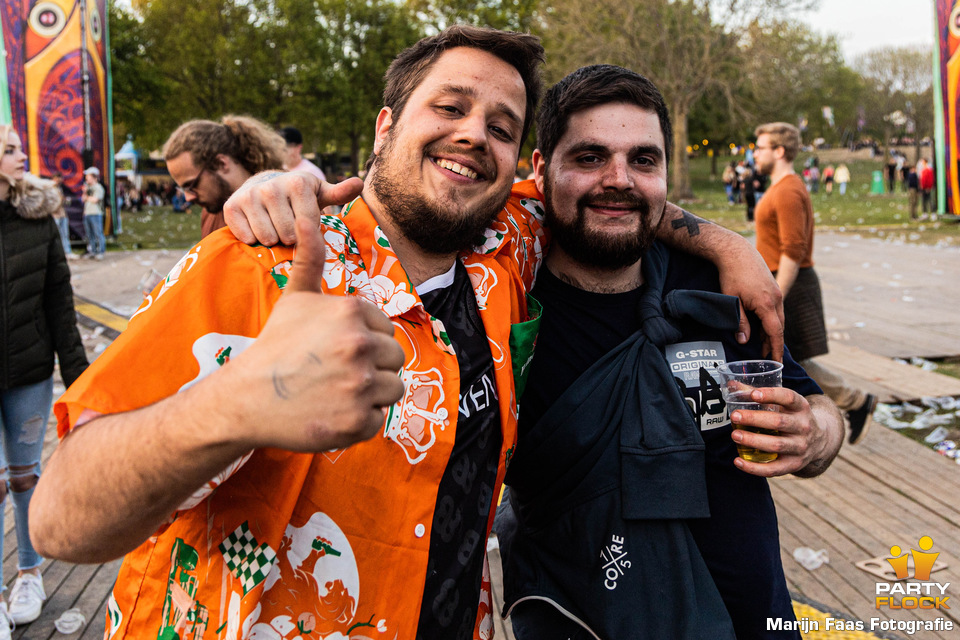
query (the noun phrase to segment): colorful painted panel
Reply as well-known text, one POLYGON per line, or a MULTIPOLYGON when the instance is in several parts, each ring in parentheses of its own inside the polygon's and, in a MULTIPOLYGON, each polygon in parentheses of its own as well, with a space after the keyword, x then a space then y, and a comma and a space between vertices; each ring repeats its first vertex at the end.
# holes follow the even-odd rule
POLYGON ((12 122, 22 137, 31 173, 48 175, 58 171, 64 175, 66 185, 77 195, 81 191, 83 166, 91 164, 99 168, 102 176, 109 176, 109 128, 106 32, 106 0, 3 0, 0 4, 4 42, 7 53, 6 64, 12 122), (83 86, 85 73, 89 81, 83 86))
POLYGON ((947 212, 960 213, 960 176, 958 176, 958 159, 960 159, 960 114, 957 109, 960 98, 960 0, 936 0, 937 26, 937 41, 939 57, 939 71, 940 103, 937 110, 943 124, 943 151, 937 155, 942 162, 937 167, 938 173, 943 175, 941 182, 945 195, 947 212))

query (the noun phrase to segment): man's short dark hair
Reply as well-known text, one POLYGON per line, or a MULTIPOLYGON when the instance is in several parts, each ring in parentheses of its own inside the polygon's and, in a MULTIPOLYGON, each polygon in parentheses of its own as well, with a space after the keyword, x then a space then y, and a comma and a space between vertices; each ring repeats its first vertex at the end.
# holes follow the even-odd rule
POLYGON ((603 64, 583 67, 569 74, 547 91, 537 116, 537 146, 548 163, 559 141, 566 132, 570 117, 576 113, 596 106, 613 103, 631 104, 653 111, 657 114, 664 139, 664 149, 666 164, 670 162, 672 139, 672 127, 668 110, 662 95, 655 85, 645 77, 628 69, 613 65, 603 64))
POLYGON ((280 134, 288 145, 303 145, 303 137, 301 133, 297 128, 290 126, 281 129, 280 134))
POLYGON ((385 74, 384 105, 392 109, 395 122, 399 118, 411 94, 428 73, 432 65, 445 51, 459 47, 475 48, 493 54, 515 68, 520 75, 526 90, 526 107, 520 145, 532 126, 537 102, 542 91, 540 68, 544 60, 544 50, 538 37, 533 35, 465 25, 454 25, 444 30, 438 35, 422 39, 399 54, 393 61, 385 74))

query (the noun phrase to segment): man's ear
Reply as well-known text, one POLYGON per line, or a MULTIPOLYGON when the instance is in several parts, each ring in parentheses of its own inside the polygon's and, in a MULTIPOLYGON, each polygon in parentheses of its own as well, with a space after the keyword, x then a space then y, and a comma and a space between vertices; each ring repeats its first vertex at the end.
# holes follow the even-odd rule
POLYGON ((534 149, 532 156, 532 165, 534 173, 534 178, 537 189, 542 195, 544 192, 544 187, 546 172, 546 159, 539 149, 534 149))
POLYGON ((372 152, 376 155, 380 153, 381 148, 392 125, 392 109, 389 107, 383 107, 379 112, 376 123, 375 139, 372 152))
POLYGON ((224 154, 217 154, 216 157, 217 164, 215 170, 215 171, 220 172, 228 172, 232 166, 237 164, 235 160, 228 155, 224 154))

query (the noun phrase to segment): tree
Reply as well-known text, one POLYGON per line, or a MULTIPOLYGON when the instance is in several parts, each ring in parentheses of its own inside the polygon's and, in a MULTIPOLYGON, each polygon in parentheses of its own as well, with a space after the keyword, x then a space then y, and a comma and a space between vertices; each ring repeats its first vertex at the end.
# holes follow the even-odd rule
POLYGON ((156 148, 177 125, 190 118, 217 118, 226 113, 245 113, 261 117, 265 105, 277 102, 275 94, 270 92, 269 77, 279 72, 265 63, 264 51, 269 50, 251 4, 245 0, 213 0, 197 3, 192 0, 138 0, 129 12, 116 7, 111 13, 111 33, 114 53, 114 89, 118 106, 118 123, 136 134, 138 146, 156 148))
POLYGON ((128 134, 150 138, 151 125, 163 110, 166 96, 169 92, 167 85, 157 68, 148 61, 142 22, 135 14, 118 3, 110 3, 109 9, 112 81, 115 131, 116 139, 123 140, 128 134))
POLYGON ((753 25, 748 30, 744 47, 745 57, 742 78, 744 82, 743 102, 748 136, 758 123, 773 121, 797 122, 804 117, 807 122, 806 139, 822 138, 833 143, 840 141, 844 132, 856 130, 857 108, 862 101, 865 88, 862 79, 846 65, 835 37, 819 35, 802 23, 773 22, 753 25), (830 107, 833 117, 833 124, 822 115, 824 107, 830 107))
MULTIPOLYGON (((310 49, 302 50, 297 70, 298 80, 293 89, 293 99, 301 116, 323 123, 328 147, 339 148, 342 143, 348 145, 352 172, 355 176, 360 168, 362 146, 372 141, 377 114, 382 104, 383 77, 390 63, 399 52, 421 38, 420 26, 406 7, 391 0, 314 0, 311 4, 312 18, 300 22, 298 28, 311 43, 310 49)), ((289 0, 292 5, 303 0, 289 0)))
POLYGON ((688 140, 688 120, 691 110, 700 98, 713 91, 728 103, 733 100, 735 76, 742 61, 740 45, 747 28, 762 21, 766 15, 783 15, 811 6, 811 2, 780 0, 728 0, 724 2, 704 0, 643 0, 625 3, 618 0, 560 0, 541 14, 550 76, 558 77, 584 64, 607 62, 633 69, 649 77, 661 90, 670 110, 674 128, 672 144, 671 190, 673 199, 692 198, 687 152, 688 140))
POLYGON ((913 46, 909 47, 885 47, 873 50, 858 57, 853 66, 861 73, 871 90, 872 99, 864 104, 864 109, 869 127, 876 133, 882 132, 884 144, 888 146, 896 124, 890 116, 898 111, 908 115, 914 122, 915 156, 919 158, 919 139, 925 135, 932 135, 933 116, 931 47, 913 46))
POLYGON ((539 0, 411 0, 407 3, 427 31, 436 33, 453 24, 462 23, 516 31, 529 32, 536 26, 538 9, 540 4, 539 0))

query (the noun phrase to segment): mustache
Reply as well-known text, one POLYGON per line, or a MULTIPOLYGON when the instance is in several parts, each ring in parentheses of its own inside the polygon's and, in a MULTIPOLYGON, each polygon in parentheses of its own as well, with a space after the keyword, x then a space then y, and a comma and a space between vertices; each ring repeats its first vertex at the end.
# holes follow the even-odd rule
POLYGON ((602 192, 604 193, 592 195, 586 194, 577 199, 577 206, 580 210, 589 206, 620 205, 628 208, 637 209, 644 215, 649 213, 650 207, 649 202, 644 198, 629 192, 602 192))

